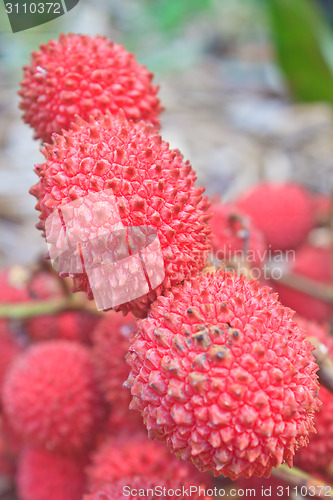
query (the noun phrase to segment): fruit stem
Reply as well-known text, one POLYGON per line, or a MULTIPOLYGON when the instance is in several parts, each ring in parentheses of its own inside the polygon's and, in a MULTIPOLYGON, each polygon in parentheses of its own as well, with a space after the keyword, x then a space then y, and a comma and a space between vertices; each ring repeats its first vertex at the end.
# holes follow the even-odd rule
POLYGON ((0 318, 15 319, 24 319, 47 314, 57 314, 60 312, 71 310, 77 310, 90 312, 92 314, 100 314, 94 302, 89 302, 77 294, 73 294, 72 296, 58 299, 40 301, 36 301, 16 304, 0 304, 0 318))
POLYGON ((285 285, 291 288, 324 301, 331 303, 333 303, 333 286, 330 284, 320 283, 300 275, 292 273, 287 273, 276 279, 274 279, 274 276, 270 275, 270 279, 279 283, 280 284, 285 285))
POLYGON ((317 338, 313 337, 308 337, 308 339, 315 348, 313 354, 319 367, 319 371, 318 373, 320 384, 333 393, 333 360, 331 357, 325 344, 321 343, 317 338))
POLYGON ((315 492, 312 496, 319 497, 333 497, 333 487, 327 484, 307 473, 302 470, 295 467, 291 468, 286 464, 282 464, 277 468, 272 470, 272 475, 290 484, 295 487, 296 486, 300 488, 303 486, 308 490, 306 491, 315 492))

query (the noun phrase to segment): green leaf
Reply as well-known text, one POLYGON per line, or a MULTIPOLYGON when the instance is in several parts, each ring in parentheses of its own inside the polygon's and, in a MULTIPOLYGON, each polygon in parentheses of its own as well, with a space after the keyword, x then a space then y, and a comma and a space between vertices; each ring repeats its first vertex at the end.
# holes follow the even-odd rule
POLYGON ((321 11, 313 0, 267 0, 267 6, 271 21, 273 38, 275 45, 276 55, 281 68, 286 78, 287 84, 293 96, 296 100, 308 102, 315 101, 324 101, 333 102, 333 37, 321 11))

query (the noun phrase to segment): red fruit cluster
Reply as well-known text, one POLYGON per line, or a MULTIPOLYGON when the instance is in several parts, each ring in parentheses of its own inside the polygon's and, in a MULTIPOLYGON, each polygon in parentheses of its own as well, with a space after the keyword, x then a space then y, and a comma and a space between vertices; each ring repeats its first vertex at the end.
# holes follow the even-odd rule
MULTIPOLYGON (((140 226, 150 226, 156 228, 164 263, 165 277, 161 285, 139 298, 119 306, 124 312, 130 311, 139 316, 145 316, 150 305, 157 295, 186 278, 193 276, 203 268, 210 249, 209 239, 210 231, 207 223, 209 216, 206 212, 209 205, 207 199, 202 197, 204 188, 195 187, 195 174, 188 162, 184 162, 179 151, 170 149, 168 144, 152 129, 143 123, 136 124, 127 121, 124 117, 114 118, 108 114, 100 121, 92 120, 88 123, 80 120, 61 136, 57 136, 52 146, 45 146, 44 153, 47 160, 44 164, 37 166, 36 171, 39 176, 39 182, 31 191, 38 200, 36 207, 40 212, 40 228, 44 229, 45 219, 60 206, 92 193, 111 189, 117 202, 122 223, 125 227, 140 226)), ((100 214, 99 218, 93 218, 93 214, 87 214, 87 230, 89 234, 97 234, 107 215, 100 214)), ((76 289, 85 291, 92 296, 87 273, 73 275, 76 289)))
POLYGON ((101 413, 101 405, 96 388, 91 353, 83 346, 72 342, 60 341, 50 341, 33 346, 16 361, 8 372, 3 390, 3 402, 5 411, 15 431, 27 442, 33 445, 64 452, 80 452, 91 444, 96 426, 101 413))
POLYGON ((215 475, 222 474, 231 478, 269 475, 273 468, 286 461, 291 466, 296 449, 307 444, 309 435, 313 430, 313 415, 319 404, 316 394, 318 386, 316 372, 318 368, 311 354, 312 346, 305 338, 305 334, 292 319, 292 311, 282 306, 268 287, 260 288, 256 282, 247 282, 243 277, 217 272, 213 274, 204 274, 177 287, 155 301, 147 318, 139 322, 139 330, 132 342, 127 360, 132 369, 128 382, 133 397, 131 407, 142 412, 150 437, 166 442, 169 448, 180 458, 191 461, 201 470, 213 470, 215 475))
POLYGON ((278 250, 286 250, 295 248, 304 242, 309 232, 313 228, 314 223, 311 198, 307 191, 300 186, 291 183, 281 184, 282 185, 265 182, 255 186, 252 190, 243 194, 237 201, 237 206, 241 212, 248 215, 256 226, 262 231, 266 239, 267 243, 273 251, 278 250))
POLYGON ((24 111, 23 119, 35 129, 35 137, 50 143, 52 133, 58 133, 69 128, 77 114, 85 120, 92 116, 99 116, 109 112, 116 116, 121 108, 128 119, 135 121, 144 120, 155 125, 159 125, 159 114, 162 109, 156 96, 158 88, 151 83, 153 75, 144 67, 138 64, 133 54, 128 53, 125 48, 100 36, 92 37, 73 34, 65 35, 61 34, 58 41, 52 39, 46 44, 40 46, 40 51, 33 51, 30 65, 24 67, 24 75, 19 93, 21 97, 20 108, 24 111))
MULTIPOLYGON (((125 357, 128 351, 130 339, 133 336, 137 329, 134 318, 130 316, 125 317, 118 313, 107 313, 93 333, 93 353, 96 377, 101 391, 105 399, 113 408, 110 425, 116 425, 116 420, 123 420, 128 413, 128 409, 130 401, 130 395, 123 389, 123 385, 129 374, 129 368, 125 361, 125 357)), ((138 415, 132 412, 135 418, 138 415)))

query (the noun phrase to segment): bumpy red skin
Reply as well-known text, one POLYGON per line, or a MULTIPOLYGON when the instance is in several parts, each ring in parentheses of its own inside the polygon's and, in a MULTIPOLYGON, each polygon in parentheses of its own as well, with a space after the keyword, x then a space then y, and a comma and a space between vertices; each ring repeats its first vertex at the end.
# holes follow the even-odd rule
POLYGON ((15 361, 7 375, 3 389, 3 400, 4 410, 14 430, 30 444, 51 450, 69 453, 80 452, 91 444, 95 429, 101 415, 101 404, 94 377, 94 369, 91 355, 88 349, 76 343, 58 340, 40 343, 33 346, 15 361))
POLYGON ((127 390, 123 389, 123 384, 129 376, 129 368, 125 360, 125 357, 128 351, 130 338, 137 330, 136 323, 134 317, 130 315, 125 317, 120 313, 111 312, 106 314, 93 334, 93 353, 96 375, 101 390, 106 401, 112 405, 123 406, 127 411, 129 404, 129 395, 127 390))
POLYGON ((214 253, 214 257, 218 260, 230 260, 235 257, 235 253, 239 255, 239 251, 245 251, 244 260, 253 265, 262 263, 265 259, 266 243, 263 234, 254 225, 247 216, 242 215, 237 208, 231 205, 220 203, 216 203, 212 205, 212 217, 210 222, 213 237, 212 244, 214 253), (245 230, 248 234, 248 240, 246 244, 243 234, 245 230))
POLYGON ((22 452, 19 460, 17 478, 17 484, 20 500, 81 500, 85 489, 85 482, 84 469, 86 462, 85 456, 73 457, 50 452, 42 449, 26 447, 22 452))
POLYGON ((294 249, 304 242, 309 232, 314 227, 314 222, 312 204, 310 196, 302 187, 292 183, 282 184, 275 184, 266 182, 258 185, 248 192, 244 194, 238 199, 236 204, 240 211, 250 216, 253 222, 263 233, 272 251, 294 249))
POLYGON ((40 50, 32 52, 31 64, 24 68, 24 75, 19 93, 21 97, 20 108, 24 111, 23 119, 35 129, 35 139, 40 138, 46 142, 51 142, 52 132, 61 133, 62 129, 68 130, 76 115, 80 116, 84 119, 109 112, 116 116, 120 108, 124 111, 127 118, 136 121, 144 120, 158 126, 161 107, 157 97, 158 87, 152 85, 153 75, 143 66, 139 65, 133 54, 128 53, 124 47, 99 36, 94 37, 72 34, 67 35, 61 34, 58 41, 52 39, 46 44, 40 46, 40 50))
MULTIPOLYGON (((151 303, 162 292, 186 278, 196 275, 204 266, 210 250, 210 231, 207 212, 209 205, 207 198, 202 196, 204 188, 195 187, 195 174, 188 162, 184 162, 179 151, 170 149, 168 144, 148 126, 143 123, 134 124, 121 117, 116 119, 107 114, 100 123, 91 120, 89 124, 79 120, 68 133, 56 138, 53 146, 46 146, 44 151, 47 161, 35 169, 41 181, 30 190, 38 200, 36 207, 41 213, 38 228, 43 229, 46 218, 58 207, 90 193, 111 189, 117 200, 122 223, 125 227, 145 225, 156 227, 164 260, 165 278, 161 284, 149 293, 118 307, 125 313, 130 312, 144 318, 151 303)), ((76 289, 86 291, 92 299, 92 295, 86 273, 73 275, 76 289)))
MULTIPOLYGON (((152 441, 151 442, 143 432, 132 433, 124 432, 122 434, 104 439, 99 447, 92 453, 91 460, 91 464, 87 469, 88 486, 90 492, 106 487, 112 482, 121 480, 125 477, 132 477, 136 476, 147 479, 159 477, 165 480, 183 481, 196 483, 198 474, 195 468, 189 464, 181 462, 175 458, 163 444, 152 441)), ((202 475, 201 480, 206 481, 208 476, 202 475)))
MULTIPOLYGON (((331 270, 331 252, 329 248, 323 247, 313 247, 306 244, 296 252, 290 267, 290 272, 294 274, 303 276, 319 283, 331 283, 333 278, 333 274, 331 270)), ((311 320, 323 321, 328 320, 332 317, 333 312, 332 303, 318 299, 306 293, 302 292, 281 284, 277 281, 274 281, 274 289, 278 292, 280 301, 286 306, 290 307, 300 315, 311 320)))
MULTIPOLYGON (((326 473, 325 468, 331 464, 333 453, 333 394, 321 385, 319 393, 319 398, 322 404, 318 412, 315 416, 314 422, 317 433, 311 436, 307 447, 301 449, 296 453, 295 460, 295 465, 309 472, 326 473)), ((331 356, 333 356, 333 338, 329 332, 329 325, 306 320, 298 316, 294 319, 306 332, 309 337, 315 337, 321 341, 327 348, 331 356)))
POLYGON ((260 288, 256 281, 248 282, 243 277, 218 272, 202 275, 174 288, 163 297, 159 297, 152 306, 148 318, 138 322, 139 330, 132 342, 127 360, 132 369, 128 381, 133 397, 131 407, 142 412, 150 437, 166 442, 169 448, 180 458, 191 461, 201 470, 212 470, 215 475, 222 474, 234 480, 241 476, 269 476, 272 469, 285 461, 291 466, 295 449, 307 443, 309 433, 313 431, 313 414, 319 405, 316 395, 318 385, 316 372, 318 368, 311 353, 313 348, 305 338, 304 332, 292 320, 293 312, 279 303, 268 287, 260 288))

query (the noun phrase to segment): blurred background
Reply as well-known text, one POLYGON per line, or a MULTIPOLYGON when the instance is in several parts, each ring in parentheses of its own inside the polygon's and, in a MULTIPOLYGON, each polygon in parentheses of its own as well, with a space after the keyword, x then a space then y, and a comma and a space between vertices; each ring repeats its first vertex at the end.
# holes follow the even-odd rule
MULTIPOLYGON (((34 226, 39 217, 34 209, 35 199, 27 192, 38 179, 33 170, 34 165, 43 161, 38 142, 33 140, 33 131, 21 121, 17 93, 22 75, 22 66, 29 63, 31 50, 64 32, 103 35, 123 45, 155 74, 155 83, 160 84, 160 98, 165 110, 162 115, 162 137, 174 147, 179 149, 197 172, 198 182, 206 186, 208 195, 228 202, 262 180, 282 183, 290 180, 304 185, 310 192, 331 196, 333 189, 333 2, 329 0, 81 0, 74 9, 58 19, 36 28, 13 34, 2 3, 0 10, 0 268, 15 264, 29 264, 45 253, 46 244, 34 226)), ((271 484, 263 480, 255 483, 257 487, 271 484)), ((325 262, 324 281, 327 276, 327 266, 325 262)), ((245 481, 240 486, 254 485, 245 481)))
POLYGON ((140 0, 82 0, 73 10, 58 19, 36 28, 13 34, 2 3, 0 9, 0 231, 1 238, 0 266, 16 263, 28 263, 45 248, 43 240, 33 226, 37 220, 34 198, 27 191, 38 180, 33 171, 34 164, 43 161, 38 142, 32 140, 33 131, 20 120, 17 91, 22 74, 22 66, 29 63, 31 51, 51 38, 57 38, 60 32, 75 32, 106 35, 135 53, 139 61, 155 73, 155 80, 160 86, 160 97, 165 110, 162 116, 162 136, 174 147, 179 148, 197 171, 199 182, 206 185, 209 195, 220 195, 227 201, 260 179, 283 181, 289 179, 300 181, 312 190, 329 194, 333 186, 333 126, 331 108, 333 93, 333 11, 330 0, 264 0, 140 0))

